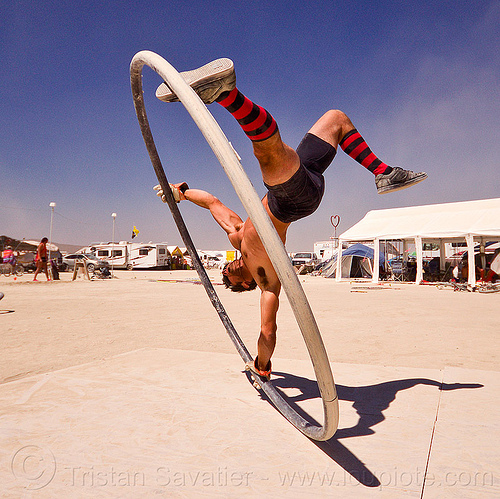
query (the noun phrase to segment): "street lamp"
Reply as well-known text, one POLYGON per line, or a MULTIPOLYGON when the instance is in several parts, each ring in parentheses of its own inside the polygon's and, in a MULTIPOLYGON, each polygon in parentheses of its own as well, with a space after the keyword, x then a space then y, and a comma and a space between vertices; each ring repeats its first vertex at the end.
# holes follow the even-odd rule
POLYGON ((114 211, 111 215, 113 219, 112 232, 112 244, 111 263, 111 273, 112 277, 114 277, 113 272, 114 250, 115 230, 115 222, 117 214, 114 211))
POLYGON ((330 238, 333 244, 332 251, 332 259, 334 250, 338 247, 338 241, 336 231, 337 233, 337 227, 339 226, 340 222, 341 219, 339 215, 332 215, 330 219, 331 223, 334 228, 334 236, 330 238))
POLYGON ((54 210, 55 206, 56 208, 56 203, 54 202, 50 202, 49 206, 51 209, 50 232, 49 230, 49 252, 48 259, 49 263, 48 268, 50 269, 52 268, 51 263, 51 255, 52 235, 53 220, 54 210))

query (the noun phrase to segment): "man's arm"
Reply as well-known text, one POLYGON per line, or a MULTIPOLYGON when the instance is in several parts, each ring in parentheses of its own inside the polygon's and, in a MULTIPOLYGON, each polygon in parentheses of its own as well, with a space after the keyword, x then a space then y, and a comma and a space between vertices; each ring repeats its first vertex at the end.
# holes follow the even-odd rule
POLYGON ((187 189, 183 195, 185 199, 197 205, 209 210, 215 220, 228 235, 239 231, 243 223, 242 219, 233 211, 226 206, 217 198, 213 195, 205 191, 197 189, 187 189))
POLYGON ((277 315, 279 304, 278 292, 266 290, 262 290, 260 302, 261 310, 261 329, 264 334, 272 335, 276 333, 277 327, 277 315))
POLYGON ((258 360, 259 364, 257 367, 262 370, 267 370, 268 363, 275 349, 276 341, 277 321, 276 321, 279 302, 278 293, 268 290, 262 290, 260 302, 261 316, 261 329, 258 341, 258 360))
MULTIPOLYGON (((188 185, 184 183, 172 184, 180 200, 187 200, 199 206, 209 210, 216 221, 229 236, 236 233, 241 229, 243 222, 237 214, 226 206, 217 198, 213 195, 203 190, 197 189, 183 188, 188 185)), ((164 196, 160 186, 156 186, 154 190, 158 190, 157 195, 165 202, 164 196)))

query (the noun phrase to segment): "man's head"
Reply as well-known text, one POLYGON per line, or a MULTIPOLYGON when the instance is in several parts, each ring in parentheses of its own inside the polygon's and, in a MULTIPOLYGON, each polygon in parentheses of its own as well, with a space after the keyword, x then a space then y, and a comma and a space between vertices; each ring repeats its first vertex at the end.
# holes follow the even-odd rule
POLYGON ((257 283, 252 277, 245 265, 242 258, 229 262, 224 267, 222 273, 222 279, 225 286, 235 292, 240 292, 253 290, 257 287, 257 283))

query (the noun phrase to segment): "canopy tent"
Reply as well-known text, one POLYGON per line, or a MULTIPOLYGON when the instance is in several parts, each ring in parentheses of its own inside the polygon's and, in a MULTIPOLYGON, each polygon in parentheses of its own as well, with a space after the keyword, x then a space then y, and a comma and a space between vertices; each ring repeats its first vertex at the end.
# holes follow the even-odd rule
MULTIPOLYGON (((53 243, 47 242, 46 244, 47 250, 49 250, 54 253, 59 253, 59 247, 53 243)), ((40 241, 34 240, 25 240, 24 242, 35 248, 35 250, 37 249, 39 244, 40 244, 40 241)))
MULTIPOLYGON (((342 277, 347 278, 367 278, 372 277, 373 273, 374 250, 362 244, 355 244, 342 252, 341 273, 342 277)), ((323 265, 320 272, 321 277, 335 278, 337 270, 337 256, 335 256, 323 265)), ((379 265, 384 265, 384 257, 381 253, 379 256, 379 265)))
POLYGON ((497 250, 496 256, 493 259, 490 266, 491 270, 493 270, 496 274, 500 275, 500 252, 497 250))
POLYGON ((3 235, 0 238, 0 251, 3 251, 7 246, 11 246, 15 251, 36 251, 39 241, 28 242, 24 240, 19 240, 3 235))
POLYGON ((184 254, 183 250, 177 246, 172 245, 168 245, 167 248, 168 253, 173 257, 178 257, 183 258, 184 254))
MULTIPOLYGON (((481 245, 488 241, 500 241, 500 198, 481 200, 380 210, 374 210, 367 213, 363 219, 339 236, 339 247, 342 252, 342 243, 363 241, 374 243, 375 258, 377 259, 380 252, 380 242, 390 240, 402 240, 404 244, 410 242, 415 242, 417 265, 417 273, 416 282, 421 283, 423 276, 423 257, 422 246, 423 242, 432 242, 440 244, 441 258, 441 265, 444 266, 444 242, 466 241, 469 255, 469 268, 474 268, 474 246, 477 242, 481 245)), ((475 285, 475 272, 468 272, 470 285, 475 285)), ((378 268, 374 268, 373 281, 379 281, 378 268)), ((341 280, 340 273, 337 273, 337 280, 341 280)))

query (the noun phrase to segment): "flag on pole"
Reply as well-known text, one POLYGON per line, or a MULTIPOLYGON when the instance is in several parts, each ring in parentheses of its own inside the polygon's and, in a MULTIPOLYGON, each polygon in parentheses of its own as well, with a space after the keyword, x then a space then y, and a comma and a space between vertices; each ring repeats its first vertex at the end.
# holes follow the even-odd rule
POLYGON ((140 231, 135 227, 137 226, 134 226, 132 232, 132 239, 138 235, 140 231))

